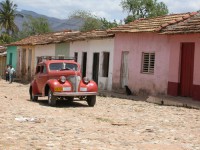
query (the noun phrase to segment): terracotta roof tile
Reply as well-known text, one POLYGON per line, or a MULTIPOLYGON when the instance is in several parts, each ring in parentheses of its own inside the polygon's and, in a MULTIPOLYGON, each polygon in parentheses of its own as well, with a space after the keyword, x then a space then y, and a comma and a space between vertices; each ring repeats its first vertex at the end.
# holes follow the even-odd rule
POLYGON ((69 41, 83 40, 90 39, 105 38, 110 37, 114 37, 114 34, 110 33, 107 33, 107 31, 100 31, 97 30, 89 32, 71 31, 63 31, 59 32, 51 33, 44 34, 31 36, 21 40, 21 41, 14 42, 8 45, 22 46, 23 45, 42 45, 54 43, 59 43, 69 41))
POLYGON ((161 34, 176 34, 191 33, 200 33, 200 12, 196 13, 193 13, 193 16, 189 18, 188 19, 183 21, 176 24, 171 25, 166 27, 167 28, 163 28, 161 31, 161 34))
POLYGON ((175 24, 179 22, 187 19, 195 15, 197 13, 184 13, 180 14, 173 14, 164 16, 160 16, 155 18, 151 18, 135 20, 136 21, 131 22, 128 24, 123 25, 113 28, 112 28, 107 31, 113 33, 120 32, 156 32, 163 28, 164 27, 166 27, 172 24, 175 24))

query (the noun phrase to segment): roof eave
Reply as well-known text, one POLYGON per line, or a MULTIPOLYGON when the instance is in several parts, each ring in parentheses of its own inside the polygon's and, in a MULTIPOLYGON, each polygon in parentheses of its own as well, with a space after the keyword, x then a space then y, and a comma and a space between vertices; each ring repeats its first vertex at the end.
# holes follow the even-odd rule
POLYGON ((184 32, 182 31, 168 31, 159 33, 159 34, 165 35, 163 34, 167 35, 176 35, 174 34, 178 35, 176 34, 182 34, 180 35, 185 34, 200 34, 200 31, 187 31, 189 32, 185 31, 184 32))

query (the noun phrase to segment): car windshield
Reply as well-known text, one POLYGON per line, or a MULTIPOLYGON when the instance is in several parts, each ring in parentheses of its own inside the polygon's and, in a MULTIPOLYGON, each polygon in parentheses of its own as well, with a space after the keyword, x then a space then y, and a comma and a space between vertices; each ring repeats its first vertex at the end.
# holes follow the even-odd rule
POLYGON ((72 70, 77 71, 78 68, 76 64, 70 63, 52 63, 49 65, 49 69, 52 70, 72 70))

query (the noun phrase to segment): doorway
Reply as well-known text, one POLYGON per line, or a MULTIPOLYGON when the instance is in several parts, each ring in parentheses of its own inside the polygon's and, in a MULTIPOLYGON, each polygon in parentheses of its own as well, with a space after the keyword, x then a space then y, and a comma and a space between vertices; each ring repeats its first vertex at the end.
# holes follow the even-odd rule
POLYGON ((28 52, 28 80, 30 81, 32 77, 32 72, 31 74, 32 68, 31 70, 32 60, 32 49, 29 49, 28 52))
POLYGON ((26 49, 22 49, 22 63, 21 74, 23 78, 25 77, 26 73, 26 49))
POLYGON ((98 80, 99 70, 99 53, 94 53, 93 56, 93 71, 92 76, 94 81, 98 84, 98 80))
POLYGON ((14 65, 12 63, 13 57, 13 53, 10 53, 9 60, 9 65, 14 65))
POLYGON ((87 52, 83 52, 82 55, 83 53, 82 60, 82 77, 85 77, 86 75, 86 71, 87 67, 86 69, 87 65, 87 52))
POLYGON ((128 85, 128 56, 129 52, 128 51, 124 51, 122 52, 121 67, 120 79, 121 83, 121 88, 124 88, 125 85, 128 85))
POLYGON ((193 43, 182 43, 181 48, 181 67, 180 84, 180 96, 188 97, 192 97, 193 76, 194 66, 194 54, 195 44, 193 43))

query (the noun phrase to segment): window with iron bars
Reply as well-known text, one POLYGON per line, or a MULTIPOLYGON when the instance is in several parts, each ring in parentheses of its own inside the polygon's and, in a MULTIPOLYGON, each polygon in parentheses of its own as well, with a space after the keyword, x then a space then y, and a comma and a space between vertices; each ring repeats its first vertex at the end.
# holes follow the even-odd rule
POLYGON ((141 72, 143 73, 152 74, 154 73, 155 59, 155 53, 147 53, 143 52, 142 55, 142 68, 141 72))

